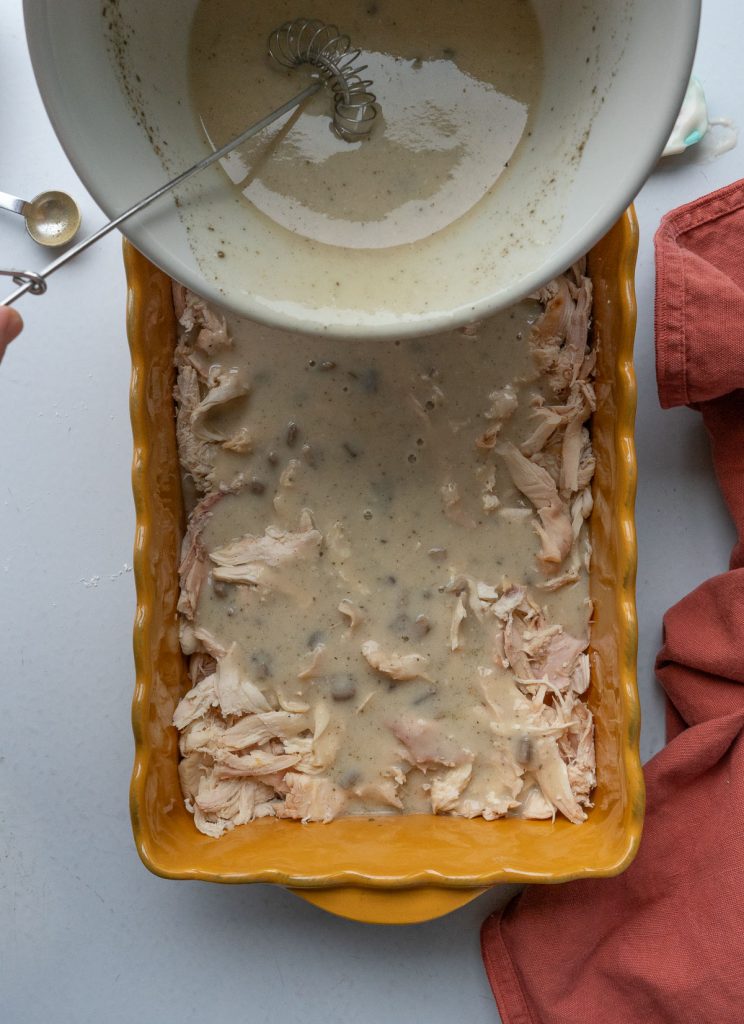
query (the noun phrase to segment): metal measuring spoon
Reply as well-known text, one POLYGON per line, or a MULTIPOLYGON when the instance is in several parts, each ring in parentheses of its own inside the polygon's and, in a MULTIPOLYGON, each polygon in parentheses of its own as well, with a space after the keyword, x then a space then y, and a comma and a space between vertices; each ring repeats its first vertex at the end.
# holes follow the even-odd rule
POLYGON ((0 192, 0 208, 23 216, 28 234, 38 244, 55 247, 64 245, 72 240, 80 227, 81 215, 78 206, 70 196, 60 191, 49 191, 39 194, 29 202, 4 192, 0 192))

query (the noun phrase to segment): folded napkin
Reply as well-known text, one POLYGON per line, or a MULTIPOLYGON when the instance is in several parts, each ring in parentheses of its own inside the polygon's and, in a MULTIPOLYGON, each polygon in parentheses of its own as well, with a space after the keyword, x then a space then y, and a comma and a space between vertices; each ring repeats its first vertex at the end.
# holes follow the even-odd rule
POLYGON ((482 951, 487 972, 504 1024, 740 1024, 744 1019, 744 389, 744 272, 744 185, 743 181, 672 212, 663 220, 655 239, 657 264, 656 333, 658 387, 663 407, 686 404, 700 411, 711 438, 716 473, 739 535, 728 572, 710 579, 673 607, 664 618, 664 641, 655 669, 668 698, 668 745, 645 766, 648 814, 638 856, 625 874, 613 879, 583 880, 556 887, 529 887, 503 910, 489 917, 482 928, 482 951))

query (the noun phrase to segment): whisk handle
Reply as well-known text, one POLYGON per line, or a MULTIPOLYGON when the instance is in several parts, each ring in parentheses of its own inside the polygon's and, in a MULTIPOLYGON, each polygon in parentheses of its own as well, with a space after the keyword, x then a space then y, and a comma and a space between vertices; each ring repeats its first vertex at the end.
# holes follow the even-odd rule
POLYGON ((124 222, 191 177, 210 166, 310 97, 322 88, 322 83, 317 80, 260 120, 254 123, 233 139, 139 201, 63 254, 38 273, 13 271, 9 272, 17 282, 25 282, 0 303, 1 306, 10 306, 29 290, 34 294, 43 294, 46 290, 44 283, 47 278, 62 266, 124 222))

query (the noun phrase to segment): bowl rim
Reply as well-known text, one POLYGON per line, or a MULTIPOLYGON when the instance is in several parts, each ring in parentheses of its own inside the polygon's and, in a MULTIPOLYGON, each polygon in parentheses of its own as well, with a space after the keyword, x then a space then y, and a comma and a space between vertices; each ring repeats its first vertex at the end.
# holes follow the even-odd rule
MULTIPOLYGON (((283 313, 235 295, 224 293, 216 282, 212 282, 152 238, 144 225, 126 224, 120 229, 123 235, 155 265, 209 301, 237 315, 275 328, 322 336, 379 340, 427 335, 449 330, 467 323, 483 319, 501 309, 517 302, 558 275, 596 244, 628 207, 658 160, 678 115, 688 84, 698 38, 702 0, 683 0, 687 9, 682 28, 685 73, 667 95, 664 121, 666 128, 662 141, 639 134, 634 152, 636 165, 625 186, 613 199, 607 201, 569 238, 547 256, 537 269, 518 278, 512 284, 472 304, 461 305, 450 311, 425 314, 414 320, 392 320, 379 324, 324 324, 289 312, 283 313)), ((70 142, 66 127, 74 114, 63 103, 54 85, 53 62, 46 60, 45 45, 48 41, 40 11, 51 0, 23 0, 24 23, 31 61, 41 98, 58 140, 75 171, 96 203, 110 219, 120 213, 103 179, 99 180, 70 142)))

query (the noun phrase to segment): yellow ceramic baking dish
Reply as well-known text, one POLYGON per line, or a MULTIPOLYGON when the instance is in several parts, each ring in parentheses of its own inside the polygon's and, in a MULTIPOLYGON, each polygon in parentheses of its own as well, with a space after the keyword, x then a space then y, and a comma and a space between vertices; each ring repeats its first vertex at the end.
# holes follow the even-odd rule
POLYGON ((178 641, 177 606, 179 549, 184 527, 172 399, 175 326, 170 279, 125 243, 128 296, 127 319, 132 358, 131 411, 134 439, 133 485, 137 520, 134 559, 137 599, 134 639, 136 683, 133 705, 135 757, 130 796, 133 830, 138 851, 147 868, 164 877, 229 882, 270 882, 286 886, 334 913, 366 921, 403 923, 440 916, 498 882, 560 882, 580 877, 615 875, 627 867, 637 850, 642 826, 644 791, 638 750, 639 706, 636 685, 635 542, 634 509, 636 470, 634 447, 635 382, 632 357, 635 322, 634 272, 638 227, 631 209, 590 253, 588 265, 595 287, 594 331, 598 347, 598 407, 592 423, 597 463, 591 524, 594 553, 590 585, 596 611, 591 644, 592 682, 589 699, 596 719, 597 786, 589 820, 578 826, 565 821, 473 820, 428 816, 343 818, 324 825, 263 818, 214 840, 198 832, 183 805, 177 773, 177 735, 170 722, 175 705, 189 685, 178 641))

